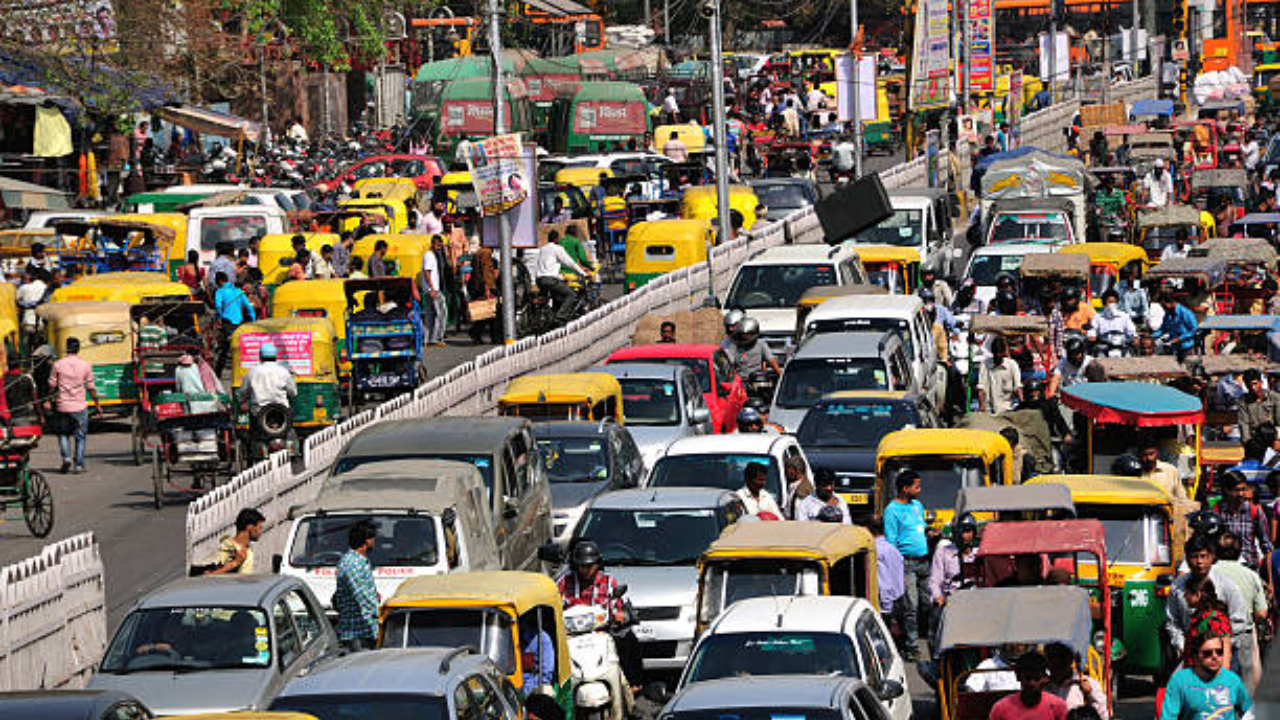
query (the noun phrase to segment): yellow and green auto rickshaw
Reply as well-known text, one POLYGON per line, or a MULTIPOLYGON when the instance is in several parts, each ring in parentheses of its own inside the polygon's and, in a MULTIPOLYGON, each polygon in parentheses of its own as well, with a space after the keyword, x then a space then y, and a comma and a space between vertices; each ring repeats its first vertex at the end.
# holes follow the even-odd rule
POLYGON ((134 335, 130 311, 131 303, 117 300, 95 300, 91 301, 54 301, 39 307, 36 311, 44 326, 47 340, 57 356, 63 356, 69 339, 76 338, 80 344, 79 356, 92 366, 95 386, 104 412, 114 415, 127 415, 132 413, 138 397, 133 364, 134 335))
POLYGON ((293 248, 293 238, 299 236, 305 238, 305 248, 318 257, 323 246, 336 247, 340 241, 340 236, 332 233, 308 233, 286 233, 265 235, 259 242, 257 251, 258 267, 263 273, 263 284, 272 294, 276 288, 287 280, 289 267, 293 264, 296 254, 293 248))
MULTIPOLYGON (((539 689, 525 687, 521 660, 530 639, 521 635, 530 632, 544 632, 550 637, 553 649, 555 672, 550 692, 570 719, 573 715, 574 699, 572 671, 562 610, 563 600, 555 582, 543 574, 515 571, 474 571, 414 577, 404 581, 392 596, 382 604, 380 622, 380 648, 454 647, 461 643, 481 648, 522 694, 527 695, 539 689), (459 639, 460 628, 469 628, 474 637, 459 639)), ((534 658, 536 666, 541 666, 541 658, 534 658)))
POLYGON ((1116 287, 1121 278, 1127 277, 1132 268, 1137 268, 1140 278, 1149 265, 1148 255, 1141 247, 1129 243, 1115 242, 1090 242, 1063 246, 1058 252, 1066 254, 1084 254, 1089 258, 1090 266, 1089 294, 1096 309, 1103 306, 1102 295, 1108 290, 1116 287))
POLYGON ((668 219, 640 222, 632 225, 627 233, 625 245, 624 285, 626 292, 633 292, 663 274, 706 261, 707 256, 715 242, 715 232, 709 219, 668 219))
POLYGON ((511 380, 498 402, 499 415, 525 417, 534 421, 575 420, 596 422, 610 419, 619 424, 624 423, 622 391, 619 381, 612 374, 597 372, 581 372, 543 375, 527 375, 511 380))
POLYGON ((920 254, 918 248, 886 245, 857 246, 857 253, 871 283, 885 288, 891 294, 906 295, 915 294, 919 282, 920 254))
POLYGON ((344 292, 345 279, 318 279, 286 282, 276 288, 271 300, 270 317, 275 318, 302 317, 314 317, 327 318, 332 322, 338 346, 338 368, 340 376, 344 378, 351 372, 351 364, 346 349, 346 298, 344 292))
POLYGON ((895 497, 895 481, 899 473, 908 468, 920 474, 922 491, 918 498, 926 510, 931 526, 939 528, 949 525, 954 513, 955 498, 960 488, 1006 484, 1016 484, 1013 475, 1013 453, 1008 441, 998 433, 984 430, 927 428, 896 431, 885 436, 877 448, 876 507, 882 511, 895 497))
MULTIPOLYGON (((706 219, 713 222, 718 216, 718 203, 715 185, 704 185, 687 188, 683 193, 681 204, 681 217, 688 219, 706 219)), ((740 230, 750 230, 757 220, 756 210, 760 204, 757 196, 750 186, 742 185, 729 185, 729 203, 731 212, 741 216, 742 222, 740 230)))
MULTIPOLYGON (((407 209, 404 203, 396 199, 368 197, 346 200, 339 203, 339 210, 349 211, 356 210, 369 212, 385 217, 387 221, 387 232, 393 234, 404 233, 408 226, 407 209)), ((347 218, 342 221, 341 226, 342 230, 354 231, 361 221, 357 218, 347 218)))
POLYGON ((387 241, 388 247, 384 259, 388 274, 392 276, 405 276, 413 278, 416 283, 420 283, 423 257, 431 250, 431 235, 413 234, 374 234, 363 237, 353 245, 351 256, 361 258, 366 274, 368 274, 370 257, 374 254, 374 250, 378 241, 387 241))

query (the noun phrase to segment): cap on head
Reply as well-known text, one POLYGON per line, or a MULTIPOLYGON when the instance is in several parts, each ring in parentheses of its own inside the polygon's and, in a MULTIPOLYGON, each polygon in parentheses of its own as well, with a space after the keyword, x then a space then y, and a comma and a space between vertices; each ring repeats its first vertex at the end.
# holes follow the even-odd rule
POLYGON ((275 345, 271 343, 267 343, 262 345, 259 352, 260 359, 266 361, 275 361, 278 357, 278 351, 275 345))

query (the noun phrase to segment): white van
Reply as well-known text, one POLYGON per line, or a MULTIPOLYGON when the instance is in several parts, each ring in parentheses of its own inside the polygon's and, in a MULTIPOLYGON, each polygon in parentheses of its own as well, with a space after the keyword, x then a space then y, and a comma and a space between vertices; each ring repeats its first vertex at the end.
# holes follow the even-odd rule
POLYGON ((847 245, 804 244, 779 246, 756 251, 735 273, 724 306, 730 309, 739 309, 760 323, 761 338, 780 359, 788 353, 794 334, 796 319, 796 305, 805 291, 816 286, 867 284, 868 280, 855 249, 847 245))
POLYGON ((213 260, 218 243, 227 242, 237 249, 248 246, 254 239, 270 234, 289 233, 290 223, 284 210, 275 205, 253 204, 192 208, 189 213, 185 249, 187 253, 193 250, 199 251, 202 265, 206 265, 213 260))
POLYGON ((955 248, 952 233, 947 229, 951 223, 938 216, 938 205, 929 198, 916 195, 890 195, 890 202, 895 213, 878 224, 860 232, 850 241, 855 245, 885 245, 914 248, 919 252, 922 266, 934 269, 940 276, 947 277, 952 275, 955 248))
POLYGON ((902 335, 907 355, 920 392, 927 397, 933 397, 937 386, 937 353, 934 343, 931 324, 925 314, 923 302, 916 295, 861 295, 833 298, 820 304, 806 317, 801 344, 814 335, 833 332, 897 332, 902 335))

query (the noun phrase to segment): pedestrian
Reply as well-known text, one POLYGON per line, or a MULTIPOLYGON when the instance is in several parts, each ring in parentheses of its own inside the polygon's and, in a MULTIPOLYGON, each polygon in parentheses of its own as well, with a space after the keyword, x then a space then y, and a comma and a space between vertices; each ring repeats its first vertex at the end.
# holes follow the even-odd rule
POLYGON ((245 508, 238 512, 235 522, 236 534, 224 537, 220 542, 217 559, 218 567, 205 574, 211 575, 230 574, 252 574, 255 570, 255 559, 252 544, 260 539, 264 531, 265 515, 253 508, 245 508))
POLYGON ((669 344, 673 344, 677 342, 676 337, 676 324, 669 320, 661 322, 659 343, 669 344))
POLYGON ((977 560, 977 522, 972 514, 966 513, 956 518, 952 526, 952 537, 939 540, 935 548, 928 578, 928 590, 931 603, 930 624, 930 640, 932 644, 939 627, 943 609, 950 595, 963 587, 965 582, 965 569, 977 560))
POLYGON ((1198 579, 1207 578, 1212 581, 1216 597, 1226 605, 1233 638, 1231 652, 1236 656, 1243 650, 1252 651, 1251 636, 1246 640, 1242 639, 1251 627, 1250 613, 1239 590, 1227 575, 1214 568, 1216 557, 1215 541, 1204 533, 1197 533, 1185 542, 1184 557, 1188 570, 1177 577, 1171 585, 1166 603, 1166 628, 1170 643, 1177 654, 1182 655, 1185 649, 1188 630, 1192 627, 1192 620, 1195 609, 1191 602, 1199 597, 1189 597, 1187 588, 1194 579, 1198 584, 1190 587, 1203 589, 1198 579))
POLYGON ((443 219, 445 212, 444 200, 436 199, 432 203, 428 211, 420 215, 417 226, 417 230, 418 234, 435 235, 439 234, 444 231, 443 224, 443 219))
POLYGON ((48 285, 53 285, 53 272, 55 266, 51 258, 47 257, 45 245, 40 242, 33 242, 30 251, 30 257, 27 264, 24 268, 24 272, 30 272, 48 285))
POLYGON ((677 130, 671 130, 667 140, 662 149, 662 154, 675 163, 687 163, 690 155, 686 144, 681 141, 677 130))
POLYGON ((674 89, 668 88, 662 104, 662 110, 666 123, 670 125, 678 124, 680 121, 680 112, 679 105, 675 96, 674 89))
POLYGON ((1224 665, 1224 658, 1229 642, 1217 637, 1198 637, 1190 649, 1192 664, 1173 673, 1166 686, 1159 720, 1237 720, 1252 717, 1253 702, 1239 676, 1224 665))
MULTIPOLYGON (((236 273, 235 280, 236 284, 242 286, 247 278, 248 271, 254 267, 250 264, 251 252, 248 247, 241 247, 236 253, 235 265, 236 269, 236 273)), ((254 239, 255 248, 261 237, 254 239)))
MULTIPOLYGON (((815 473, 813 493, 809 495, 795 505, 795 520, 815 521, 824 508, 834 508, 839 514, 842 524, 852 524, 847 505, 835 492, 836 482, 835 472, 830 468, 821 468, 815 473)), ((803 463, 798 457, 796 459, 803 463)))
POLYGON ((368 274, 370 278, 379 278, 386 277, 388 274, 385 263, 385 256, 389 248, 388 243, 384 240, 376 240, 373 252, 370 257, 368 263, 368 274))
POLYGON ((1140 477, 1153 483, 1169 495, 1180 500, 1189 500, 1188 496, 1179 471, 1176 467, 1160 459, 1159 444, 1154 435, 1144 434, 1138 449, 1138 458, 1140 466, 1140 477))
POLYGON ((348 535, 348 551, 342 555, 337 565, 335 589, 332 599, 332 605, 338 616, 336 626, 337 633, 341 646, 350 653, 373 649, 378 633, 378 615, 380 601, 368 556, 375 545, 377 532, 374 524, 365 518, 351 525, 348 535))
POLYGON ((199 251, 195 250, 190 250, 187 254, 185 263, 179 268, 178 275, 178 280, 189 287, 193 294, 197 293, 204 280, 205 274, 203 270, 199 265, 199 251))
MULTIPOLYGON (((468 279, 468 295, 473 303, 495 299, 498 293, 497 281, 498 276, 492 248, 482 247, 477 250, 472 263, 472 271, 468 279)), ((471 322, 468 333, 474 344, 481 344, 483 334, 487 329, 491 343, 497 343, 502 334, 498 312, 494 312, 490 318, 470 318, 471 322)))
POLYGON ((350 231, 343 231, 339 237, 339 242, 333 246, 333 252, 331 263, 335 273, 339 277, 346 277, 350 274, 351 251, 354 244, 354 234, 350 231))
POLYGON ((354 256, 348 260, 348 272, 346 276, 349 279, 368 279, 368 275, 364 271, 364 265, 363 261, 360 257, 354 256))
POLYGON ((80 348, 80 339, 72 337, 66 341, 64 356, 53 363, 49 382, 51 391, 54 395, 54 410, 58 413, 59 423, 58 441, 61 458, 61 473, 83 473, 85 469, 85 456, 88 427, 88 415, 86 393, 92 399, 97 417, 102 417, 102 410, 94 379, 92 366, 78 355, 80 348))
POLYGON ((288 281, 301 281, 308 278, 308 271, 311 266, 311 256, 309 251, 304 248, 296 251, 292 262, 288 269, 285 280, 288 281))
POLYGON ((875 539, 877 582, 880 604, 880 612, 886 624, 897 638, 901 638, 903 629, 902 612, 905 578, 904 558, 897 548, 884 536, 884 521, 882 516, 876 515, 871 518, 870 529, 875 539))
POLYGON ((236 277, 236 269, 233 255, 233 246, 227 242, 218 242, 215 246, 216 255, 207 272, 205 278, 208 296, 212 300, 222 285, 217 279, 219 273, 230 279, 236 277))
POLYGON ((325 244, 321 247, 319 255, 312 255, 311 265, 309 269, 308 276, 313 279, 332 279, 338 276, 333 265, 334 250, 330 244, 325 244))
POLYGON ((980 367, 978 377, 978 405, 980 410, 993 414, 998 414, 1014 409, 1015 402, 1020 401, 1022 396, 1021 370, 1015 361, 1008 357, 1008 345, 1004 337, 997 336, 991 339, 990 348, 991 356, 984 360, 980 367))
POLYGON ((1056 642, 1045 645, 1045 655, 1048 666, 1049 681, 1044 690, 1065 702, 1068 711, 1081 707, 1091 707, 1099 720, 1109 719, 1108 701, 1101 689, 1091 678, 1080 674, 1074 651, 1065 644, 1056 642))
POLYGON ((444 269, 441 265, 440 253, 443 249, 443 238, 439 235, 434 235, 431 241, 431 251, 424 253, 422 262, 423 318, 428 335, 427 342, 433 346, 443 347, 447 314, 446 298, 443 286, 443 275, 444 269))
POLYGON ((235 331, 246 319, 253 322, 257 316, 253 307, 245 293, 234 285, 225 273, 219 271, 215 277, 218 288, 214 296, 214 307, 219 319, 219 354, 216 362, 215 371, 217 375, 221 376, 229 357, 230 340, 235 331))
POLYGON ((1224 531, 1218 540, 1217 561, 1213 567, 1229 578, 1240 592, 1247 609, 1252 612, 1253 627, 1249 628, 1252 635, 1252 655, 1247 663, 1240 664, 1242 670, 1247 666, 1253 671, 1247 675, 1241 672, 1242 678, 1251 693, 1258 684, 1261 665, 1257 628, 1264 627, 1268 619, 1269 607, 1268 593, 1259 574, 1240 562, 1241 546, 1239 538, 1232 531, 1224 531))
POLYGON ((765 487, 767 481, 768 469, 763 463, 753 462, 746 465, 744 472, 744 485, 737 490, 736 494, 743 503, 748 514, 763 519, 782 520, 784 515, 774 496, 765 487))
POLYGON ((1048 666, 1045 656, 1035 650, 1023 653, 1018 659, 1015 668, 1016 676, 1020 686, 1018 693, 1006 696, 994 704, 989 715, 989 720, 1066 720, 1067 706, 1063 700, 1052 694, 1044 692, 1045 688, 1049 681, 1048 666))
POLYGON ((36 309, 45 302, 48 294, 48 286, 37 273, 26 267, 23 272, 23 281, 16 291, 15 296, 16 304, 20 313, 21 339, 21 350, 29 353, 40 342, 39 335, 39 318, 36 309))
POLYGON ((1257 431, 1258 427, 1265 423, 1280 427, 1280 394, 1265 385, 1261 372, 1255 368, 1248 368, 1242 376, 1247 393, 1238 400, 1238 420, 1241 442, 1247 442, 1257 431))
POLYGON ((904 597, 903 620, 905 624, 906 650, 904 654, 906 662, 918 662, 919 622, 928 593, 929 570, 927 524, 923 506, 917 498, 921 491, 921 477, 913 470, 904 467, 894 480, 896 496, 886 507, 884 513, 885 537, 897 548, 904 558, 904 597))
POLYGON ((1221 500, 1211 507, 1222 519, 1227 529, 1231 531, 1237 539, 1241 562, 1254 571, 1260 570, 1264 558, 1268 558, 1273 551, 1269 522, 1261 505, 1253 502, 1245 496, 1252 491, 1246 478, 1241 472, 1230 470, 1222 474, 1220 483, 1222 490, 1221 500))

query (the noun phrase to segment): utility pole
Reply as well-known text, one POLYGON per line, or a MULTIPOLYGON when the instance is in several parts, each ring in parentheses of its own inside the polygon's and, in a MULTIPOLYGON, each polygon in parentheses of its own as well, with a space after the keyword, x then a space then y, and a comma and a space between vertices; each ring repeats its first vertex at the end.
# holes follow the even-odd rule
POLYGON ((1140 15, 1139 0, 1132 0, 1132 27, 1130 33, 1130 69, 1131 75, 1135 80, 1139 75, 1138 62, 1139 64, 1138 50, 1140 15))
POLYGON ((265 148, 270 139, 269 118, 269 107, 265 67, 266 43, 265 38, 260 47, 259 79, 260 83, 262 127, 258 145, 258 151, 260 156, 264 154, 265 148))
POLYGON ((1050 0, 1050 12, 1048 46, 1047 58, 1049 67, 1048 72, 1049 87, 1051 102, 1057 103, 1056 84, 1057 77, 1056 68, 1056 37, 1057 33, 1056 0, 1050 0))
MULTIPOLYGON (((501 18, 504 12, 502 3, 498 0, 488 0, 490 45, 492 58, 495 102, 494 107, 494 135, 502 135, 508 133, 505 81, 502 63, 501 28, 501 18)), ((516 341, 515 307, 515 294, 513 272, 513 252, 510 230, 506 222, 509 210, 496 216, 500 237, 500 267, 504 336, 508 344, 516 341)))
POLYGON ((652 29, 653 20, 652 15, 651 0, 644 0, 644 24, 646 28, 652 29))
POLYGON ((855 179, 860 179, 863 174, 863 151, 864 127, 861 118, 860 100, 861 88, 859 33, 858 0, 850 0, 851 26, 851 50, 853 61, 852 66, 853 80, 852 85, 853 89, 851 103, 854 143, 854 173, 855 179))
MULTIPOLYGON (((730 209, 728 181, 727 128, 724 93, 723 60, 721 44, 720 0, 705 0, 701 10, 709 22, 713 89, 713 122, 715 149, 718 242, 725 243, 731 239, 730 209)), ((708 250, 707 259, 708 283, 708 294, 706 305, 714 307, 717 303, 711 259, 713 254, 708 250)))
POLYGON ((670 27, 670 0, 664 0, 663 18, 664 44, 669 47, 671 42, 670 27))

